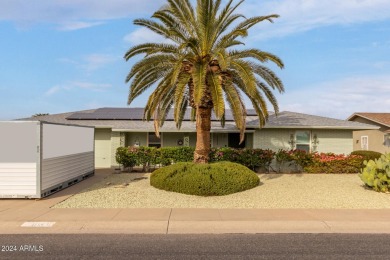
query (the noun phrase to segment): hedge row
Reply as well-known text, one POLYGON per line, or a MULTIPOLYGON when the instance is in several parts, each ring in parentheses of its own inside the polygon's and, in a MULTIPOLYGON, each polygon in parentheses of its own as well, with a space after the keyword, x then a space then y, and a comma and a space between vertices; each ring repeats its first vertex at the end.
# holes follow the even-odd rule
POLYGON ((162 148, 148 147, 141 147, 137 148, 131 147, 119 147, 116 152, 116 160, 119 164, 124 166, 126 168, 137 166, 143 166, 144 170, 150 166, 159 165, 167 166, 173 163, 183 162, 187 162, 192 161, 194 152, 194 148, 190 147, 166 147, 162 148))
MULTIPOLYGON (((165 147, 161 148, 147 147, 141 147, 137 148, 129 147, 121 147, 117 149, 116 156, 116 161, 126 168, 137 166, 143 166, 144 170, 155 165, 161 165, 165 166, 181 162, 193 162, 194 148, 192 147, 165 147)), ((266 167, 271 164, 275 153, 270 150, 252 149, 214 148, 210 152, 210 162, 216 162, 227 161, 239 163, 253 170, 257 167, 266 167)))
MULTIPOLYGON (((217 162, 228 161, 238 163, 254 170, 259 167, 263 167, 268 168, 275 158, 277 167, 276 171, 280 172, 283 166, 295 166, 298 172, 319 173, 358 173, 364 166, 363 161, 380 157, 379 153, 368 151, 357 151, 348 156, 331 153, 306 153, 305 151, 297 150, 285 151, 287 150, 280 150, 276 153, 270 150, 254 149, 212 148, 210 152, 210 162, 217 162)), ((116 158, 117 162, 125 167, 143 166, 144 170, 157 165, 167 166, 173 164, 181 162, 193 162, 194 147, 165 147, 161 148, 147 147, 141 147, 137 148, 129 147, 121 147, 117 149, 116 158)))

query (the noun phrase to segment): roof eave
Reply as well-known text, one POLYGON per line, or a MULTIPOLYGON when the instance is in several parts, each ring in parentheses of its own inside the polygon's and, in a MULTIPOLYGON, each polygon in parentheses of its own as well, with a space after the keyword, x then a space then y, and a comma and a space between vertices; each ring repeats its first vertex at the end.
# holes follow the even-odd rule
POLYGON ((367 117, 359 114, 360 113, 356 113, 354 114, 347 119, 348 121, 352 121, 350 120, 356 117, 360 117, 373 122, 381 125, 386 127, 390 127, 390 125, 386 124, 382 122, 377 121, 373 119, 367 117))
MULTIPOLYGON (((260 129, 292 129, 325 129, 344 130, 377 130, 381 128, 379 127, 374 126, 372 127, 353 127, 345 126, 347 127, 339 126, 266 126, 260 129)), ((257 126, 247 126, 247 128, 252 128, 259 129, 261 128, 257 126)))

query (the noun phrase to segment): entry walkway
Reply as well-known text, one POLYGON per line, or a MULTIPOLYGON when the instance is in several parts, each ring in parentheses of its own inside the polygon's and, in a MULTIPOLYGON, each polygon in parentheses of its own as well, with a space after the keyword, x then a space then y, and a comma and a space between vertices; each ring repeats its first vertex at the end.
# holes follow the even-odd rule
POLYGON ((150 234, 176 234, 235 233, 390 233, 390 209, 384 209, 169 209, 54 209, 50 207, 100 180, 112 171, 104 170, 98 170, 95 176, 42 200, 0 200, 0 234, 49 233, 114 233, 133 234, 137 233, 150 234))

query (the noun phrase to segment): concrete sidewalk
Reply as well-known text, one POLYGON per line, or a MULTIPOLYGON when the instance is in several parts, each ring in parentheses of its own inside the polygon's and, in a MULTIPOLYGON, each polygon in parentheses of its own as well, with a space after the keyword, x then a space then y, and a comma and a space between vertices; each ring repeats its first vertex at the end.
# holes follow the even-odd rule
POLYGON ((101 180, 107 175, 108 171, 98 171, 95 176, 45 199, 39 200, 0 200, 0 234, 41 233, 84 233, 165 234, 244 233, 390 233, 390 209, 241 209, 52 209, 51 207, 57 203, 101 180))

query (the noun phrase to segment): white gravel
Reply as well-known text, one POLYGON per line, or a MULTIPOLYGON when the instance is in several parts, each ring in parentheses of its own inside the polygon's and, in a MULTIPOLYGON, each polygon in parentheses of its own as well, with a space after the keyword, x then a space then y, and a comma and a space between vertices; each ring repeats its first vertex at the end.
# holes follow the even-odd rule
POLYGON ((310 208, 314 209, 323 208, 375 209, 390 208, 390 195, 373 191, 365 188, 357 175, 351 174, 342 175, 310 174, 265 174, 259 175, 261 182, 259 186, 253 189, 231 195, 215 197, 201 197, 170 192, 156 189, 149 184, 150 174, 133 173, 111 174, 102 181, 54 206, 54 208, 310 208), (142 177, 148 179, 133 180, 142 177))

